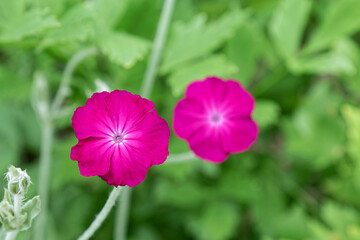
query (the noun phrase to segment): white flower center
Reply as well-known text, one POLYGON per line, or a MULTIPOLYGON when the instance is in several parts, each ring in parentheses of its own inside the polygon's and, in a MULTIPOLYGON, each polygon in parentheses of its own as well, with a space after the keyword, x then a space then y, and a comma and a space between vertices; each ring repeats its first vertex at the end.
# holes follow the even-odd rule
POLYGON ((113 137, 113 141, 117 144, 120 144, 124 142, 125 138, 125 136, 123 134, 119 133, 118 133, 113 137))
POLYGON ((219 125, 221 124, 223 120, 223 116, 220 114, 216 112, 212 112, 214 113, 210 113, 209 118, 210 123, 213 125, 219 125))

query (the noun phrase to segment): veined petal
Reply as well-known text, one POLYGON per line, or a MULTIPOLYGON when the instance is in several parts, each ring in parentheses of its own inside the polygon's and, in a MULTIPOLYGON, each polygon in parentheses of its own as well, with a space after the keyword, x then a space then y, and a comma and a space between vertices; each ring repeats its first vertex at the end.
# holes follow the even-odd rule
POLYGON ((187 87, 184 99, 180 100, 174 109, 173 126, 175 133, 181 138, 186 140, 194 153, 203 159, 218 163, 223 161, 227 158, 229 154, 241 152, 249 149, 256 139, 258 134, 258 129, 255 122, 251 119, 251 115, 254 108, 254 98, 243 88, 239 82, 232 80, 225 81, 220 78, 214 77, 209 77, 202 81, 195 81, 187 87))
POLYGON ((123 144, 115 146, 113 154, 111 158, 110 165, 109 173, 99 176, 104 180, 110 185, 119 186, 123 186, 127 185, 133 187, 141 183, 145 179, 147 171, 149 167, 138 163, 144 162, 144 156, 126 148, 123 144))
POLYGON ((187 140, 189 144, 190 149, 198 156, 203 159, 216 163, 220 163, 226 160, 229 154, 229 153, 224 151, 220 143, 220 137, 219 132, 213 129, 205 129, 205 127, 194 132, 187 140))
POLYGON ((144 152, 147 157, 147 161, 152 165, 158 165, 163 163, 166 159, 169 153, 167 147, 170 135, 170 131, 168 125, 164 119, 158 117, 157 113, 151 112, 145 116, 143 120, 137 123, 133 128, 138 129, 128 133, 126 136, 125 145, 133 149, 138 149, 144 152))
POLYGON ((137 95, 124 91, 116 90, 110 93, 105 92, 94 94, 87 102, 85 106, 78 108, 75 112, 73 118, 73 126, 76 136, 80 140, 77 145, 73 147, 71 154, 72 159, 78 161, 80 172, 83 176, 93 176, 98 175, 109 184, 116 186, 123 185, 135 186, 143 181, 149 168, 153 165, 162 163, 166 160, 168 153, 168 142, 170 134, 169 128, 165 120, 159 117, 154 107, 154 103, 137 95))
POLYGON ((256 140, 259 132, 259 130, 255 122, 251 119, 234 119, 227 122, 220 132, 221 136, 221 141, 223 150, 227 152, 239 153, 248 150, 251 146, 256 140))
POLYGON ((251 94, 246 91, 237 81, 230 80, 225 81, 226 89, 226 96, 220 106, 221 111, 228 117, 231 118, 238 117, 242 117, 246 118, 250 117, 254 109, 255 101, 251 94))
POLYGON ((207 124, 207 115, 203 105, 200 104, 199 101, 192 99, 181 99, 177 104, 174 109, 173 126, 174 131, 180 138, 185 139, 189 137, 192 133, 203 127, 207 124))
POLYGON ((113 123, 111 118, 108 113, 106 108, 100 106, 104 106, 105 97, 109 95, 106 91, 101 93, 96 93, 86 102, 85 106, 77 108, 72 118, 72 126, 74 130, 75 134, 78 139, 85 139, 89 137, 102 137, 104 138, 110 136, 114 132, 113 127, 113 123))
POLYGON ((94 138, 86 138, 88 139, 83 139, 78 142, 78 144, 73 147, 71 151, 71 159, 77 161, 79 166, 80 172, 83 176, 89 177, 90 176, 103 175, 109 171, 110 164, 110 160, 113 153, 113 144, 110 139, 94 138))

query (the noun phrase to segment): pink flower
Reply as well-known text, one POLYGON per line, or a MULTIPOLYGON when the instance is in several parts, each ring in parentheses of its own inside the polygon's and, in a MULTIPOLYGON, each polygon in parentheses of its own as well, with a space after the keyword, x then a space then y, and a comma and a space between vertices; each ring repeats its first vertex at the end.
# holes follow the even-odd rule
POLYGON ((248 150, 257 138, 259 130, 254 120, 252 120, 251 115, 254 108, 254 99, 237 81, 229 80, 225 81, 216 77, 209 77, 202 81, 195 81, 188 86, 184 98, 178 102, 174 110, 173 124, 173 128, 178 137, 187 141, 191 150, 202 159, 217 163, 223 162, 232 153, 239 153, 248 150))
POLYGON ((96 93, 86 102, 85 106, 77 108, 72 119, 72 125, 76 136, 79 140, 78 144, 73 147, 71 151, 71 159, 78 161, 80 172, 84 177, 95 176, 99 176, 110 185, 121 186, 127 185, 132 187, 141 183, 144 179, 149 168, 153 165, 158 165, 163 163, 166 159, 168 155, 168 146, 170 131, 168 126, 165 120, 159 117, 154 107, 154 103, 137 95, 134 95, 126 91, 116 90, 110 93, 106 92, 96 93))

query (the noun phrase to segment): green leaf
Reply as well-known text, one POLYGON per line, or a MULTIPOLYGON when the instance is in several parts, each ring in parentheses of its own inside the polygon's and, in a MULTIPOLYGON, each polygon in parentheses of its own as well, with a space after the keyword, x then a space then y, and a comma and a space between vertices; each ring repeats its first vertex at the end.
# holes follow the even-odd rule
POLYGON ((19 0, 15 1, 1 1, 0 4, 0 27, 6 27, 6 25, 15 22, 18 17, 22 15, 25 7, 24 1, 22 0, 19 0))
POLYGON ((256 103, 255 109, 253 115, 253 117, 257 123, 261 130, 269 127, 277 123, 279 118, 280 113, 280 109, 279 105, 272 101, 266 100, 257 100, 256 103))
POLYGON ((4 188, 4 201, 7 201, 9 204, 13 204, 12 201, 10 193, 8 189, 6 188, 4 188))
POLYGON ((347 89, 349 91, 353 94, 359 97, 360 93, 360 73, 359 69, 360 63, 360 50, 357 42, 349 38, 344 38, 337 42, 336 41, 335 50, 338 54, 341 54, 349 60, 347 61, 351 61, 355 71, 350 74, 346 74, 343 79, 344 83, 344 85, 347 89))
POLYGON ((338 75, 341 74, 350 76, 355 74, 357 71, 356 67, 352 61, 349 57, 345 55, 343 51, 338 51, 334 50, 328 53, 324 53, 314 56, 307 56, 296 59, 293 59, 290 61, 288 63, 290 70, 295 74, 319 74, 317 75, 326 74, 334 74, 338 75))
POLYGON ((30 228, 33 220, 40 212, 41 208, 41 203, 39 195, 29 200, 25 203, 21 210, 21 213, 26 215, 26 220, 21 227, 21 232, 30 228))
POLYGON ((45 30, 53 27, 58 26, 58 23, 53 16, 51 16, 44 11, 38 9, 34 9, 27 12, 22 16, 18 18, 10 24, 6 25, 5 29, 1 32, 0 37, 0 43, 4 43, 17 42, 28 36, 35 35, 45 30))
POLYGON ((306 213, 302 207, 295 205, 285 208, 285 196, 282 192, 273 176, 262 175, 261 178, 264 182, 261 191, 258 192, 256 201, 252 205, 255 219, 262 234, 266 234, 269 236, 281 238, 293 238, 297 240, 302 240, 309 236, 309 230, 307 226, 307 218, 306 213))
POLYGON ((176 70, 172 73, 168 79, 168 82, 171 87, 172 91, 175 96, 180 96, 184 91, 187 85, 192 81, 202 79, 207 76, 214 76, 214 75, 225 78, 229 78, 234 74, 238 72, 237 66, 233 63, 229 61, 222 55, 214 55, 208 57, 203 60, 198 61, 184 66, 176 70))
POLYGON ((316 221, 312 220, 311 219, 308 223, 308 224, 310 231, 311 239, 327 240, 328 239, 334 236, 334 233, 330 232, 324 225, 316 221))
POLYGON ((327 167, 335 162, 340 160, 344 153, 344 127, 343 123, 337 114, 340 100, 336 94, 332 93, 329 82, 318 82, 310 91, 302 106, 299 107, 291 119, 287 120, 284 125, 285 135, 286 151, 291 154, 298 163, 306 165, 311 168, 319 170, 327 167))
POLYGON ((183 181, 187 179, 194 171, 195 162, 193 161, 189 161, 187 162, 170 164, 166 164, 158 167, 154 165, 154 170, 159 172, 161 174, 178 181, 183 181))
POLYGON ((0 101, 13 101, 23 103, 28 101, 30 97, 31 83, 30 79, 28 79, 21 77, 9 69, 4 67, 0 67, 0 86, 1 84, 0 93, 0 101))
POLYGON ((326 47, 330 45, 333 41, 345 36, 350 35, 356 32, 360 29, 360 1, 356 0, 339 0, 337 1, 330 1, 328 8, 324 12, 324 16, 319 26, 315 31, 304 51, 308 53, 321 50, 326 47))
POLYGON ((360 143, 360 109, 352 106, 350 105, 346 105, 342 107, 342 112, 346 121, 347 127, 347 132, 348 142, 347 149, 353 159, 359 161, 360 163, 360 147, 359 149, 360 143))
POLYGON ((269 25, 270 33, 275 45, 282 56, 286 59, 296 54, 298 50, 301 40, 309 15, 311 8, 311 1, 307 0, 282 0, 277 8, 274 13, 272 20, 269 25))
POLYGON ((235 200, 241 203, 252 203, 257 197, 260 191, 260 187, 258 182, 255 178, 250 175, 246 173, 239 172, 239 171, 234 169, 222 173, 220 180, 219 178, 218 194, 221 196, 230 198, 235 200))
POLYGON ((85 11, 88 11, 92 16, 92 17, 97 24, 97 26, 103 30, 104 29, 111 29, 117 22, 117 21, 121 16, 127 9, 128 4, 129 6, 129 0, 124 0, 120 1, 116 0, 92 0, 94 1, 89 1, 85 3, 85 11))
POLYGON ((132 240, 137 240, 141 239, 152 240, 160 240, 162 239, 158 233, 152 228, 148 226, 144 225, 141 225, 140 227, 136 229, 134 235, 129 239, 132 240))
POLYGON ((95 26, 90 14, 82 4, 76 5, 68 11, 66 13, 61 19, 59 27, 51 29, 48 31, 39 45, 37 50, 42 50, 47 47, 55 45, 61 43, 76 41, 84 41, 94 34, 94 30, 95 26))
POLYGON ((232 205, 226 203, 218 202, 210 202, 202 211, 200 216, 193 217, 189 219, 188 226, 189 229, 197 239, 202 240, 224 240, 229 239, 235 232, 240 220, 240 216, 238 211, 236 207, 232 205))
POLYGON ((208 196, 208 192, 203 188, 196 182, 190 181, 182 182, 178 184, 173 184, 168 181, 157 182, 155 191, 156 195, 156 200, 162 204, 176 207, 185 209, 197 207, 201 205, 205 200, 208 196))
POLYGON ((230 61, 234 62, 238 67, 239 71, 236 77, 244 86, 247 86, 256 69, 258 61, 263 50, 263 37, 257 26, 254 24, 246 24, 238 29, 235 36, 230 39, 227 44, 225 50, 226 55, 230 61))
POLYGON ((141 60, 144 58, 148 51, 150 46, 149 42, 141 38, 124 33, 116 32, 111 33, 100 36, 99 43, 102 51, 109 59, 115 63, 128 68, 132 67, 136 61, 141 60))
POLYGON ((0 150, 1 154, 0 169, 0 173, 5 172, 9 165, 17 163, 17 159, 19 154, 21 141, 18 130, 18 126, 16 125, 16 121, 13 116, 10 107, 5 105, 0 105, 0 150))
POLYGON ((224 15, 219 19, 206 25, 206 18, 204 15, 200 15, 192 19, 192 21, 187 24, 179 23, 175 26, 172 34, 170 37, 168 46, 165 50, 163 64, 161 68, 162 72, 167 72, 188 61, 205 55, 210 53, 222 44, 227 39, 231 37, 244 20, 246 15, 244 12, 234 11, 224 15))
MULTIPOLYGON (((70 153, 71 147, 76 144, 76 139, 72 137, 64 139, 58 140, 54 147, 54 160, 52 166, 52 170, 53 172, 51 184, 51 189, 56 190, 63 188, 66 185, 72 183, 80 183, 88 181, 88 179, 82 176, 79 171, 77 163, 70 159, 70 153)), ((70 118, 69 116, 68 122, 70 118)))
MULTIPOLYGON (((353 235, 355 234, 351 231, 348 230, 352 228, 357 227, 357 231, 359 230, 359 226, 360 220, 358 216, 359 212, 352 208, 351 207, 343 206, 335 202, 327 201, 322 205, 321 214, 323 219, 331 228, 335 232, 343 236, 343 239, 359 239, 357 238, 353 238, 348 235, 353 235)), ((359 231, 356 235, 359 237, 360 236, 359 231)))

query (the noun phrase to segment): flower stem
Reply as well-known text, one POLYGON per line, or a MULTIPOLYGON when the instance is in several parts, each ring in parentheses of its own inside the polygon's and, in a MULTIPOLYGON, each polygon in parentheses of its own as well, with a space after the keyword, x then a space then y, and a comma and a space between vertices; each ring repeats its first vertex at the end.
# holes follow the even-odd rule
POLYGON ((8 232, 7 231, 5 240, 14 240, 16 237, 18 233, 18 231, 10 231, 12 232, 8 232))
POLYGON ((97 49, 94 47, 90 47, 82 50, 76 53, 70 60, 67 64, 65 68, 63 76, 58 90, 56 94, 53 102, 51 108, 51 113, 56 114, 59 110, 64 101, 66 96, 67 96, 70 82, 74 71, 79 64, 80 63, 85 59, 90 56, 94 55, 97 53, 97 49))
POLYGON ((22 201, 24 197, 24 196, 20 194, 16 194, 15 196, 14 194, 14 215, 15 217, 19 217, 20 213, 21 213, 21 209, 22 201))
POLYGON ((79 240, 86 240, 90 238, 101 225, 102 223, 105 219, 114 205, 120 193, 121 193, 122 187, 118 187, 113 189, 108 198, 104 206, 100 212, 96 217, 89 227, 78 239, 79 240))
MULTIPOLYGON (((54 134, 53 121, 61 110, 61 107, 68 92, 68 88, 75 69, 84 59, 92 55, 96 54, 97 51, 95 47, 90 47, 77 52, 69 61, 66 66, 64 72, 59 88, 51 105, 50 110, 47 108, 39 114, 41 127, 41 139, 39 179, 38 190, 42 203, 42 210, 38 218, 35 228, 35 239, 40 240, 46 239, 45 236, 46 224, 48 205, 49 179, 51 163, 52 144, 54 139, 54 134)), ((48 99, 46 104, 50 105, 48 99)))
POLYGON ((131 204, 130 205, 131 198, 132 188, 128 187, 126 187, 123 193, 118 200, 118 204, 121 204, 117 207, 116 216, 116 224, 114 229, 114 233, 115 239, 120 240, 125 240, 126 238, 127 228, 130 209, 128 208, 131 204))
POLYGON ((190 152, 189 150, 189 152, 174 154, 169 155, 167 159, 164 164, 170 164, 174 163, 185 162, 190 161, 195 159, 196 157, 193 152, 190 152))
MULTIPOLYGON (((156 33, 153 47, 148 66, 147 67, 141 88, 140 95, 145 98, 149 98, 153 87, 160 59, 167 34, 175 2, 175 0, 164 0, 163 6, 156 33)), ((128 221, 128 216, 130 208, 131 189, 126 192, 127 197, 125 201, 121 201, 119 208, 116 213, 115 224, 115 232, 114 239, 119 240, 126 240, 126 236, 128 221)))
POLYGON ((173 10, 175 0, 165 0, 158 25, 157 31, 155 37, 153 48, 148 66, 146 70, 145 77, 143 81, 143 84, 141 88, 140 95, 145 98, 149 98, 153 87, 154 81, 156 74, 161 55, 168 29, 168 28, 173 10))
POLYGON ((41 137, 41 143, 40 162, 38 192, 41 197, 42 209, 40 213, 36 224, 35 235, 35 239, 40 240, 44 240, 45 238, 46 220, 48 213, 47 214, 48 204, 48 195, 49 181, 50 167, 52 147, 53 135, 53 127, 50 119, 42 120, 41 137))

